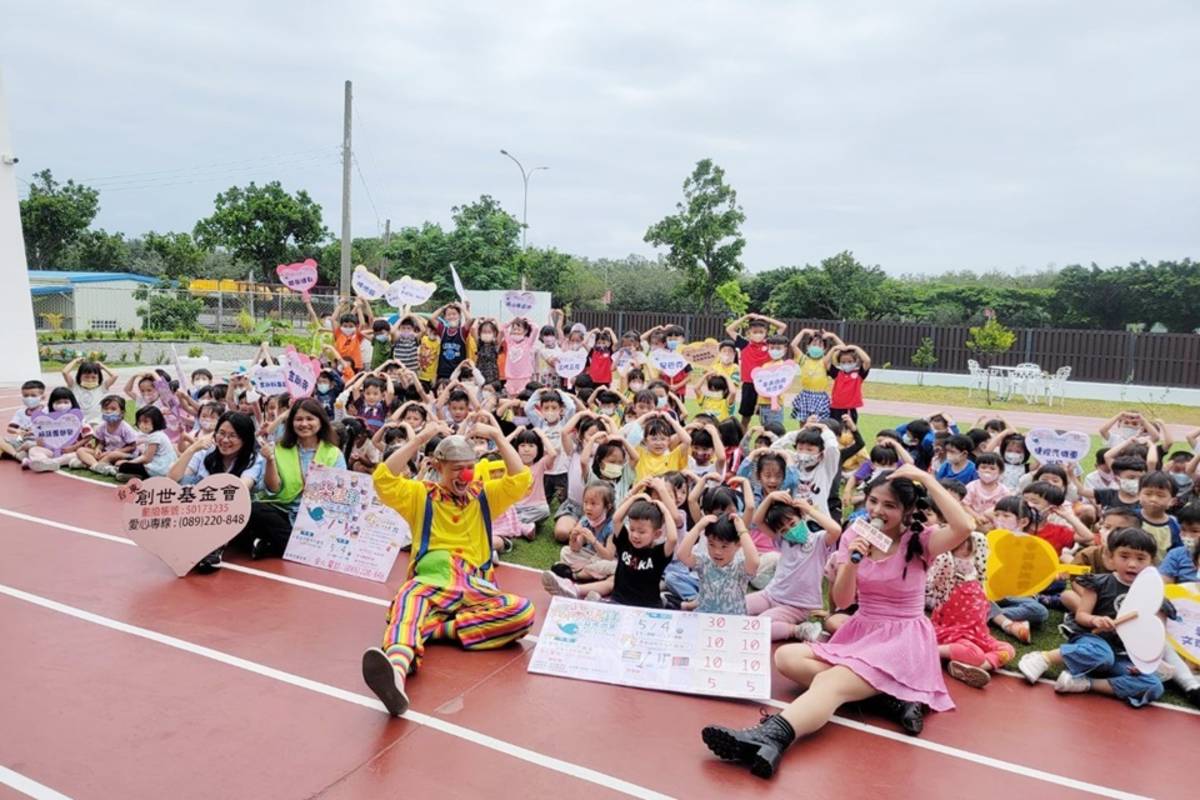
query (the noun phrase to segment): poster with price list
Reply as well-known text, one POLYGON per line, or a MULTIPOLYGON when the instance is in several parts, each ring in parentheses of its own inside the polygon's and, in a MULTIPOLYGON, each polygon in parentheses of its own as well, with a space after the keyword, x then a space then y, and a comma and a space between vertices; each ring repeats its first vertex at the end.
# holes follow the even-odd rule
POLYGON ((528 667, 529 672, 636 687, 711 696, 769 700, 771 659, 769 621, 763 618, 640 608, 554 597, 528 667))

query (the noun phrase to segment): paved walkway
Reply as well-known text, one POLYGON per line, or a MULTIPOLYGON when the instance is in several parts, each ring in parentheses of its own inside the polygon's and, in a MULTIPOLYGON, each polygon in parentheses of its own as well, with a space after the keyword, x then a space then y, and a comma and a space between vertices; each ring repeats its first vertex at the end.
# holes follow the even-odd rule
MULTIPOLYGON (((1048 427, 1065 430, 1076 430, 1086 433, 1095 433, 1108 419, 1055 413, 1049 410, 1016 410, 981 407, 935 406, 927 403, 881 400, 867 398, 863 409, 865 413, 914 418, 921 417, 939 409, 952 415, 963 429, 971 427, 980 416, 989 419, 998 417, 1019 428, 1048 427)), ((1186 434, 1195 430, 1196 426, 1177 424, 1168 424, 1168 428, 1176 439, 1182 440, 1186 434)))

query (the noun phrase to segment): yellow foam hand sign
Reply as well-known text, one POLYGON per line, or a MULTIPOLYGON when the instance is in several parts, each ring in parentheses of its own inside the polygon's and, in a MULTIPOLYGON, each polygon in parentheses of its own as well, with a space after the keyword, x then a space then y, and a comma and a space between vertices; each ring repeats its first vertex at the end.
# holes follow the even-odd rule
POLYGON ((985 578, 985 592, 990 600, 995 601, 1005 597, 1034 595, 1049 586, 1060 573, 1081 574, 1090 571, 1085 567, 1062 564, 1052 545, 1044 539, 1003 529, 994 529, 988 533, 988 557, 985 578))
POLYGON ((1166 629, 1170 643, 1179 654, 1195 664, 1200 665, 1200 584, 1196 583, 1170 584, 1165 587, 1164 594, 1174 604, 1180 620, 1167 620, 1166 629))
POLYGON ((694 369, 706 369, 714 365, 717 361, 719 353, 719 344, 716 339, 709 338, 704 340, 686 344, 681 349, 681 353, 694 369))

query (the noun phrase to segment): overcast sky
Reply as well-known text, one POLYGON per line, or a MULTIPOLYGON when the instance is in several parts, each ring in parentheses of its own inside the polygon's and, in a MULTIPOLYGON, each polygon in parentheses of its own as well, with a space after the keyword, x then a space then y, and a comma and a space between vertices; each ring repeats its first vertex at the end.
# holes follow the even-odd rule
POLYGON ((21 178, 45 167, 101 188, 100 227, 133 235, 149 230, 189 230, 227 186, 277 178, 290 190, 306 188, 323 207, 329 228, 340 226, 342 86, 353 79, 356 112, 353 233, 374 236, 388 217, 394 227, 449 219, 451 207, 490 193, 519 218, 522 198, 519 170, 497 151, 506 147, 529 167, 547 165, 529 184, 529 242, 591 257, 654 253, 642 240, 647 226, 673 210, 686 174, 705 156, 723 166, 747 214, 745 262, 751 270, 813 262, 846 248, 894 273, 997 268, 1014 272, 1058 264, 1200 257, 1200 5, 1194 2, 659 2, 352 2, 71 2, 7 0, 0 24, 0 54, 21 178))

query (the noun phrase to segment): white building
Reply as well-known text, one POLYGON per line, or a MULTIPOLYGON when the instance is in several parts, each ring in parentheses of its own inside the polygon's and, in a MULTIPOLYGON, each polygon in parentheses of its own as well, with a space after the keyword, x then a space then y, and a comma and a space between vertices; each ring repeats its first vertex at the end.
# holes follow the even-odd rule
POLYGON ((36 328, 40 331, 57 329, 111 331, 142 328, 142 321, 136 310, 142 303, 134 297, 135 290, 142 286, 156 284, 158 279, 130 273, 39 270, 29 270, 28 274, 33 304, 36 328))

